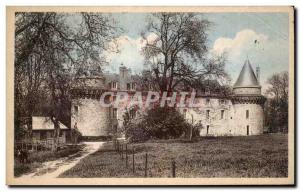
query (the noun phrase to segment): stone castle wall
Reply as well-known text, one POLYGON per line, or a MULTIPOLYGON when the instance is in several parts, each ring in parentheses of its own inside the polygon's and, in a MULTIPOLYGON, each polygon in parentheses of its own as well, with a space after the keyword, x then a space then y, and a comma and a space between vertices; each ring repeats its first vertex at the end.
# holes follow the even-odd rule
POLYGON ((245 94, 243 95, 249 94, 247 95, 251 94, 260 95, 261 93, 261 89, 257 87, 244 87, 242 88, 234 88, 234 94, 238 95, 245 94))
POLYGON ((234 111, 235 117, 233 121, 229 124, 235 129, 235 134, 238 135, 247 135, 247 125, 248 127, 248 134, 251 135, 258 135, 263 133, 263 115, 264 117, 262 105, 257 104, 234 104, 234 111), (246 116, 246 113, 247 109, 249 112, 249 116, 247 120, 246 116))
MULTIPOLYGON (((264 99, 261 95, 261 87, 256 84, 249 86, 236 86, 233 90, 234 94, 233 97, 223 98, 205 96, 207 97, 197 97, 194 103, 199 105, 195 108, 181 108, 179 109, 185 117, 188 122, 192 124, 201 123, 203 127, 200 132, 200 136, 236 136, 257 135, 263 133, 263 118, 264 116, 262 104, 264 103, 264 99), (249 117, 247 119, 246 115, 247 109, 249 113, 249 117), (206 114, 208 110, 210 114, 206 114)), ((78 86, 83 88, 75 89, 72 101, 72 115, 71 124, 73 128, 76 122, 77 123, 77 127, 83 136, 110 136, 114 134, 117 128, 122 128, 125 109, 118 109, 116 118, 112 119, 110 108, 101 108, 99 99, 103 90, 111 88, 107 85, 111 82, 118 82, 116 90, 127 90, 127 83, 132 83, 131 75, 131 71, 125 67, 121 65, 117 78, 111 79, 110 80, 103 77, 96 77, 82 78, 78 79, 78 86)), ((143 113, 142 109, 140 112, 143 113)))
POLYGON ((111 124, 109 112, 109 108, 104 108, 100 106, 100 102, 99 99, 81 98, 77 99, 73 99, 72 102, 72 117, 71 124, 73 128, 75 124, 76 121, 78 130, 82 133, 82 136, 108 136, 111 132, 111 124), (75 107, 78 107, 78 111, 75 111, 75 107))
MULTIPOLYGON (((259 104, 241 104, 239 103, 233 104, 230 99, 206 98, 200 97, 202 98, 196 98, 195 103, 199 103, 199 107, 195 108, 190 108, 180 109, 180 111, 188 122, 192 124, 202 123, 202 128, 200 132, 200 136, 235 136, 239 135, 243 136, 247 136, 247 125, 248 127, 248 135, 257 135, 263 133, 263 107, 259 104), (248 109, 249 114, 248 118, 245 116, 248 109), (206 114, 208 110, 210 114, 206 114)), ((72 128, 77 121, 77 127, 83 136, 111 136, 116 129, 116 124, 120 129, 123 124, 123 116, 126 109, 117 109, 117 118, 113 126, 112 121, 110 108, 101 108, 99 99, 85 98, 72 99, 72 128), (78 112, 75 111, 75 107, 78 107, 78 112)))
MULTIPOLYGON (((203 128, 200 131, 200 136, 247 136, 247 125, 248 127, 248 135, 258 135, 263 133, 263 107, 259 104, 234 104, 228 99, 225 100, 225 104, 220 104, 220 99, 211 99, 211 104, 207 105, 203 104, 198 108, 187 109, 187 112, 184 114, 189 123, 195 124, 199 122, 201 123, 203 128), (248 109, 249 114, 248 118, 245 116, 248 109), (207 110, 209 110, 209 117, 207 117, 207 110), (221 115, 223 109, 223 118, 221 115)), ((205 98, 198 98, 198 102, 205 103, 205 98)))

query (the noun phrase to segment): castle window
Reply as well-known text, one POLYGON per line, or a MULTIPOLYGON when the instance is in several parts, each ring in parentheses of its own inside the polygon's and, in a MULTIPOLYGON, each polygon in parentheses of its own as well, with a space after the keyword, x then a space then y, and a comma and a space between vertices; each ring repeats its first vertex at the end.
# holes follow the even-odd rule
POLYGON ((45 131, 41 131, 40 134, 40 140, 44 140, 47 139, 47 135, 45 131))
POLYGON ((136 86, 136 84, 134 83, 132 83, 132 89, 135 90, 136 86))
POLYGON ((209 134, 209 125, 207 125, 207 134, 209 134))
POLYGON ((74 106, 74 112, 77 116, 79 111, 79 106, 74 106))
POLYGON ((207 97, 206 102, 207 105, 210 104, 210 99, 208 98, 207 97))
POLYGON ((117 82, 112 82, 111 84, 111 88, 114 89, 118 88, 117 87, 117 82))
POLYGON ((131 119, 135 118, 136 114, 136 110, 135 109, 131 109, 130 112, 130 118, 133 118, 131 119))
POLYGON ((186 117, 187 109, 183 109, 183 116, 186 120, 186 117))
POLYGON ((220 99, 219 102, 220 106, 221 105, 225 104, 225 100, 224 99, 220 99))
POLYGON ((130 83, 127 83, 127 90, 130 90, 130 83))
POLYGON ((117 117, 117 108, 113 108, 112 111, 112 118, 116 119, 117 117))
POLYGON ((221 111, 221 119, 224 119, 224 112, 226 111, 222 110, 221 111))
POLYGON ((249 135, 249 125, 247 125, 247 130, 246 134, 249 135))
POLYGON ((249 119, 249 110, 246 110, 246 119, 249 119))
POLYGON ((210 110, 206 110, 206 119, 209 119, 210 115, 210 110))

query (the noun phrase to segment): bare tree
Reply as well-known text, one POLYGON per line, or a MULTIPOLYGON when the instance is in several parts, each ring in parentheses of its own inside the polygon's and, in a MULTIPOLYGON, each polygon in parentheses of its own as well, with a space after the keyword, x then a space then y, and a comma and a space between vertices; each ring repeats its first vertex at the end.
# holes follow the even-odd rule
POLYGON ((287 71, 285 71, 281 73, 277 73, 271 76, 267 81, 270 86, 269 87, 266 92, 268 96, 273 97, 276 101, 277 102, 283 101, 288 99, 288 87, 289 85, 288 80, 289 76, 287 71))
POLYGON ((272 131, 276 132, 277 131, 283 131, 287 132, 288 122, 288 91, 289 85, 288 80, 289 76, 287 71, 281 73, 277 73, 273 75, 268 79, 269 87, 266 91, 266 94, 268 98, 267 101, 265 111, 266 121, 267 125, 269 125, 272 131))
POLYGON ((70 110, 69 90, 76 71, 88 64, 100 66, 106 62, 105 58, 102 53, 110 50, 107 42, 111 42, 120 30, 108 16, 96 13, 66 13, 45 12, 41 13, 16 13, 15 32, 15 101, 16 118, 23 116, 31 116, 38 105, 38 101, 47 102, 48 107, 47 109, 55 128, 55 137, 57 141, 59 134, 59 121, 64 120, 71 117, 67 116, 65 111, 70 110), (43 99, 37 100, 40 91, 46 92, 48 100, 43 99))
POLYGON ((155 13, 149 18, 146 32, 141 33, 146 42, 146 46, 142 49, 147 63, 151 66, 153 74, 160 90, 171 92, 178 85, 183 82, 192 86, 195 80, 199 79, 217 77, 227 77, 224 71, 225 61, 226 61, 224 56, 213 57, 208 55, 208 49, 207 45, 208 37, 208 31, 210 24, 209 20, 200 19, 195 13, 155 13), (145 36, 150 34, 156 37, 154 38, 150 39, 145 36))

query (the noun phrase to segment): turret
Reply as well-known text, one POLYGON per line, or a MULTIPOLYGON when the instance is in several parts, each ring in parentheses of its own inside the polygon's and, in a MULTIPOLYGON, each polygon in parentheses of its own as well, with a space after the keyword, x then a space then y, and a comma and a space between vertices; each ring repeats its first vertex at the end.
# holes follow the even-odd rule
POLYGON ((247 59, 245 62, 243 67, 235 84, 234 83, 233 91, 234 89, 234 94, 239 95, 261 95, 261 87, 253 70, 249 60, 247 59))
POLYGON ((110 125, 108 108, 101 107, 100 98, 106 88, 105 83, 105 77, 100 71, 95 69, 87 68, 87 69, 79 71, 76 79, 74 79, 74 85, 71 91, 72 98, 71 107, 71 123, 72 129, 76 125, 77 129, 79 130, 83 137, 103 137, 108 136, 109 131, 108 127, 109 123, 110 125))
POLYGON ((263 106, 265 99, 261 94, 261 87, 254 72, 249 60, 247 59, 245 62, 237 80, 233 87, 233 91, 234 95, 232 97, 232 101, 234 109, 234 120, 232 124, 235 128, 236 134, 245 135, 257 135, 263 133, 263 121, 264 115, 263 110, 263 106))

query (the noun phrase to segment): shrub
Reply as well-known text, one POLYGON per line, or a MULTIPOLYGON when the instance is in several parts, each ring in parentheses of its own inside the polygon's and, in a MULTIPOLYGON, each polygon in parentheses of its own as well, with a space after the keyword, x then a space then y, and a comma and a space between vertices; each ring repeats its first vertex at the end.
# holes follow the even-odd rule
POLYGON ((142 125, 141 123, 129 123, 126 130, 126 135, 129 140, 129 142, 144 142, 150 139, 150 135, 142 125))
POLYGON ((145 142, 151 138, 160 139, 168 139, 177 138, 186 133, 190 126, 185 120, 181 114, 174 108, 169 108, 165 107, 163 108, 157 107, 159 108, 154 108, 147 111, 145 115, 142 116, 140 120, 133 119, 129 120, 124 124, 126 131, 126 137, 132 142, 145 142))
POLYGON ((189 127, 189 125, 185 120, 181 114, 174 108, 163 107, 163 108, 159 107, 158 108, 154 108, 148 111, 145 117, 144 116, 143 126, 145 126, 147 132, 153 137, 160 139, 164 139, 177 138, 179 137, 186 132, 189 127))

